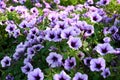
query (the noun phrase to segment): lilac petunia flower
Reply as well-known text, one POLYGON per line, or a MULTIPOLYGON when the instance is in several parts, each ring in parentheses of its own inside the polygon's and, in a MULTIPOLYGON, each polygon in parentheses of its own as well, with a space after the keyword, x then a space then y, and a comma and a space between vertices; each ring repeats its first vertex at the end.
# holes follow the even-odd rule
POLYGON ((94 23, 99 22, 103 19, 102 18, 99 14, 95 12, 96 13, 92 13, 90 17, 92 22, 96 22, 94 23))
POLYGON ((108 5, 109 4, 111 0, 101 0, 96 3, 101 6, 108 5))
POLYGON ((84 31, 84 37, 86 37, 91 36, 94 32, 94 27, 91 25, 86 25, 85 30, 84 28, 85 33, 84 31))
POLYGON ((5 56, 1 61, 2 68, 3 67, 10 66, 11 64, 11 58, 7 56, 5 56))
POLYGON ((102 58, 98 58, 96 59, 92 59, 90 62, 90 67, 91 71, 100 71, 105 69, 106 63, 105 65, 105 60, 102 58))
POLYGON ((26 74, 27 74, 33 70, 33 66, 29 63, 26 64, 22 67, 21 68, 22 72, 26 74))
POLYGON ((16 38, 20 35, 20 29, 18 29, 14 30, 14 32, 13 37, 16 38))
POLYGON ((33 34, 28 34, 26 38, 28 39, 26 40, 32 40, 37 39, 37 36, 33 34))
POLYGON ((27 55, 32 57, 33 56, 35 55, 35 51, 33 47, 29 47, 28 49, 27 47, 27 55))
POLYGON ((27 22, 28 21, 24 20, 19 24, 19 27, 25 29, 23 28, 27 28, 27 22))
POLYGON ((7 75, 5 80, 14 80, 14 77, 11 75, 9 74, 7 75))
POLYGON ((5 30, 9 33, 15 32, 13 31, 17 28, 15 24, 8 24, 5 30))
POLYGON ((66 59, 63 65, 66 70, 69 70, 75 67, 76 65, 76 61, 75 57, 68 57, 70 58, 66 59))
POLYGON ((102 43, 104 44, 99 44, 93 49, 96 50, 100 55, 104 55, 110 53, 114 53, 115 51, 112 46, 108 43, 102 43))
POLYGON ((37 16, 39 15, 39 12, 37 8, 36 7, 32 7, 34 8, 31 8, 30 12, 34 15, 37 16))
POLYGON ((111 73, 110 72, 109 68, 106 68, 106 70, 105 68, 101 74, 105 79, 107 77, 110 76, 111 73))
POLYGON ((88 66, 90 66, 90 62, 92 59, 92 57, 86 57, 84 60, 84 64, 88 66))
POLYGON ((39 51, 43 48, 45 47, 40 44, 36 44, 38 45, 34 45, 33 48, 35 51, 39 51))
POLYGON ((55 74, 53 78, 55 80, 70 80, 72 78, 68 75, 62 70, 60 73, 61 74, 55 74))
POLYGON ((113 27, 109 28, 109 32, 112 34, 114 34, 118 32, 118 28, 115 26, 111 26, 113 27))
POLYGON ((82 52, 79 52, 78 57, 81 59, 79 60, 83 60, 83 59, 85 56, 86 55, 82 52))
POLYGON ((77 50, 81 47, 82 47, 82 43, 80 39, 81 38, 75 37, 70 37, 70 38, 67 43, 68 44, 70 48, 77 50))
POLYGON ((111 39, 110 37, 106 37, 102 40, 106 43, 108 43, 112 40, 111 39))
POLYGON ((57 4, 60 4, 60 0, 55 0, 53 1, 57 4))
POLYGON ((31 34, 35 34, 34 35, 39 33, 39 29, 35 27, 29 30, 30 35, 31 34))
POLYGON ((34 71, 29 72, 27 77, 28 79, 29 80, 43 80, 44 79, 44 75, 42 71, 40 70, 42 69, 37 68, 33 70, 34 71))
POLYGON ((52 68, 57 67, 61 66, 62 62, 62 56, 61 55, 56 53, 57 52, 52 52, 50 53, 49 54, 49 55, 46 59, 47 63, 51 66, 49 67, 54 67, 52 68))
POLYGON ((73 78, 73 80, 88 80, 88 75, 86 74, 82 74, 79 72, 77 72, 73 78))

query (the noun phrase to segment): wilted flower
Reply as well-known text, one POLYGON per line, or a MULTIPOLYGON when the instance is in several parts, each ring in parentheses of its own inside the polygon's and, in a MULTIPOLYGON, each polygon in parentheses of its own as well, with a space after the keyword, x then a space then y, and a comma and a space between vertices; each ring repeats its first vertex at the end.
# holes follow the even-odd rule
POLYGON ((27 74, 31 71, 33 70, 33 66, 29 63, 26 64, 22 67, 21 68, 22 72, 26 74, 27 74))
POLYGON ((49 54, 49 55, 46 59, 47 63, 51 66, 49 67, 54 67, 52 68, 57 67, 61 66, 62 62, 62 56, 61 55, 56 53, 57 52, 52 52, 50 53, 49 54))
POLYGON ((40 70, 42 69, 37 68, 33 70, 34 71, 29 72, 27 77, 28 79, 29 80, 43 80, 44 79, 44 75, 42 71, 40 70))
POLYGON ((77 50, 81 47, 82 47, 82 43, 80 39, 81 38, 75 37, 70 37, 67 43, 68 44, 70 48, 77 50))
POLYGON ((3 67, 10 66, 11 64, 11 58, 7 56, 5 56, 1 61, 2 68, 3 67))
POLYGON ((102 58, 98 58, 96 59, 92 59, 90 62, 90 67, 91 71, 100 71, 105 69, 106 63, 105 65, 105 60, 102 58))
POLYGON ((99 44, 93 49, 96 50, 100 55, 104 55, 109 53, 113 53, 115 51, 112 46, 108 43, 102 43, 104 44, 99 44))
POLYGON ((88 75, 86 74, 82 74, 79 72, 77 72, 73 78, 73 80, 88 80, 88 75))
POLYGON ((60 73, 61 74, 55 74, 53 77, 54 80, 70 80, 72 78, 68 75, 62 70, 60 73))
POLYGON ((83 52, 79 52, 78 56, 80 59, 81 61, 85 56, 85 54, 83 52))
POLYGON ((70 58, 66 59, 63 65, 66 70, 69 70, 75 67, 76 65, 76 61, 75 57, 68 57, 70 58))
POLYGON ((101 74, 105 79, 107 77, 110 76, 111 73, 110 72, 109 68, 106 68, 106 70, 105 68, 101 74))

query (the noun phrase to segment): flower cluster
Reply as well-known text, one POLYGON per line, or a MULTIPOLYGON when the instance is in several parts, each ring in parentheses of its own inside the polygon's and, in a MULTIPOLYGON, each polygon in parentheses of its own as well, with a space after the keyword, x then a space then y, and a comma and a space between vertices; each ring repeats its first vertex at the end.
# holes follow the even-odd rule
MULTIPOLYGON (((88 80, 91 74, 96 72, 100 73, 103 78, 108 78, 111 74, 112 60, 119 58, 120 50, 119 45, 120 39, 120 14, 112 14, 112 17, 109 16, 110 13, 105 10, 104 7, 109 5, 113 0, 100 0, 95 2, 92 0, 88 0, 82 4, 78 4, 74 6, 72 5, 66 6, 62 6, 60 0, 51 0, 50 3, 44 0, 43 1, 35 0, 0 0, 0 15, 2 12, 3 18, 7 16, 5 19, 0 22, 0 29, 2 25, 7 34, 6 34, 9 39, 16 40, 13 42, 9 43, 9 40, 8 41, 9 44, 17 43, 14 49, 14 53, 12 52, 9 58, 8 54, 4 54, 5 56, 1 59, 0 57, 1 63, 1 69, 9 69, 8 67, 16 65, 16 62, 21 62, 20 66, 21 72, 25 75, 21 75, 27 78, 27 80, 45 80, 43 79, 49 80, 53 79, 54 80, 88 80), (11 6, 11 3, 18 4, 18 5, 11 6), (6 5, 10 2, 10 6, 6 5), (31 7, 29 3, 32 3, 31 7), (111 59, 108 60, 109 56, 111 59), (116 42, 117 44, 118 46, 116 46, 116 42), (25 5, 28 4, 28 6, 25 5)), ((10 72, 6 75, 6 80, 14 80, 15 73, 10 72)), ((117 0, 116 4, 120 4, 120 0, 117 0)), ((0 38, 2 36, 0 33, 0 38)), ((8 49, 12 49, 12 47, 8 49)), ((20 80, 16 78, 16 76, 15 79, 20 80)), ((1 50, 1 45, 0 48, 1 50)), ((4 47, 7 48, 9 47, 4 47)), ((12 70, 7 70, 10 71, 12 70)))

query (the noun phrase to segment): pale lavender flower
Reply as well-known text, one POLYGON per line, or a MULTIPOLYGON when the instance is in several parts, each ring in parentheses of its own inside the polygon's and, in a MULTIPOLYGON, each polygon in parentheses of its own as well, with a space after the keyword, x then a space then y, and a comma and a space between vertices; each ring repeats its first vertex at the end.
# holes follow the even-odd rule
POLYGON ((11 12, 15 10, 15 7, 11 6, 10 7, 6 9, 10 12, 11 12))
POLYGON ((14 80, 14 77, 11 75, 9 74, 7 75, 5 80, 14 80))
POLYGON ((84 37, 86 37, 91 36, 94 32, 94 27, 91 25, 86 25, 86 26, 84 30, 84 37))
POLYGON ((14 29, 13 37, 16 38, 20 35, 20 29, 16 29, 15 31, 14 29))
POLYGON ((111 73, 110 72, 109 68, 106 68, 106 70, 105 68, 101 74, 103 77, 104 78, 108 78, 106 77, 110 76, 111 73))
POLYGON ((32 7, 34 8, 31 8, 30 12, 35 16, 38 16, 39 14, 39 12, 37 8, 36 7, 32 7))
POLYGON ((55 0, 53 1, 57 4, 60 4, 60 0, 55 0))
POLYGON ((118 4, 120 4, 120 0, 117 0, 118 4))
POLYGON ((85 56, 85 54, 84 53, 80 51, 78 55, 78 56, 80 59, 81 61, 85 56))
POLYGON ((99 22, 103 19, 102 18, 99 14, 95 12, 96 13, 92 13, 90 17, 92 22, 96 22, 94 23, 99 22))
POLYGON ((43 47, 44 49, 44 46, 40 44, 37 44, 33 46, 33 49, 36 51, 40 51, 43 47))
POLYGON ((5 30, 9 33, 13 33, 14 31, 17 27, 15 24, 8 24, 5 30))
POLYGON ((31 34, 35 34, 34 35, 39 33, 39 29, 35 27, 29 30, 30 35, 31 34))
POLYGON ((90 63, 90 70, 93 71, 100 71, 105 69, 106 64, 104 58, 99 58, 95 59, 95 58, 91 60, 90 63))
POLYGON ((35 51, 33 47, 29 47, 28 49, 27 47, 27 55, 32 57, 33 56, 35 55, 35 51))
POLYGON ((110 33, 109 30, 109 28, 108 27, 104 27, 103 32, 104 35, 106 35, 110 33))
POLYGON ((87 0, 88 5, 89 4, 93 4, 95 2, 92 0, 87 0))
POLYGON ((32 40, 37 39, 37 36, 33 34, 28 34, 26 38, 28 39, 26 40, 32 40))
POLYGON ((101 6, 108 5, 109 4, 111 0, 101 0, 96 3, 101 6))
POLYGON ((22 72, 26 74, 27 74, 33 70, 33 65, 32 67, 31 63, 29 63, 25 64, 25 65, 21 67, 22 72))
POLYGON ((77 72, 73 78, 73 80, 88 80, 88 75, 86 74, 82 74, 79 72, 77 72))
POLYGON ((110 37, 106 37, 102 40, 106 43, 108 43, 112 40, 111 39, 110 37))
POLYGON ((81 38, 75 37, 70 37, 67 43, 68 44, 70 48, 77 50, 81 47, 82 47, 82 43, 80 39, 81 38))
POLYGON ((13 59, 16 60, 18 60, 20 57, 20 53, 16 52, 13 54, 13 59))
POLYGON ((54 80, 70 80, 72 78, 68 75, 62 70, 60 73, 61 74, 55 74, 53 77, 54 80))
POLYGON ((85 65, 90 66, 90 62, 92 59, 92 57, 85 57, 87 58, 83 58, 85 59, 83 60, 85 65))
POLYGON ((19 24, 19 27, 25 29, 23 28, 27 28, 27 22, 28 21, 24 20, 19 24))
POLYGON ((11 64, 11 58, 7 56, 5 56, 1 61, 2 68, 3 67, 10 66, 11 64))
POLYGON ((25 58, 23 63, 25 64, 33 62, 32 61, 32 57, 31 56, 27 56, 27 58, 25 58))
POLYGON ((40 70, 42 69, 37 68, 33 70, 34 71, 29 72, 27 76, 28 80, 43 80, 44 79, 44 75, 42 71, 40 70))
POLYGON ((114 34, 118 32, 118 28, 115 26, 111 26, 113 27, 109 28, 109 32, 112 34, 114 34))
POLYGON ((57 52, 52 52, 50 53, 49 54, 49 55, 46 59, 46 60, 49 65, 49 66, 55 68, 53 67, 57 67, 61 66, 62 62, 62 55, 55 53, 57 52))
POLYGON ((20 5, 21 4, 23 4, 27 1, 25 0, 19 0, 20 5))
POLYGON ((76 61, 75 57, 68 57, 70 58, 66 59, 63 65, 66 70, 69 70, 75 67, 76 65, 76 61))
POLYGON ((99 44, 93 49, 96 50, 100 55, 104 55, 110 53, 114 53, 115 51, 113 47, 108 43, 102 43, 104 44, 99 44))

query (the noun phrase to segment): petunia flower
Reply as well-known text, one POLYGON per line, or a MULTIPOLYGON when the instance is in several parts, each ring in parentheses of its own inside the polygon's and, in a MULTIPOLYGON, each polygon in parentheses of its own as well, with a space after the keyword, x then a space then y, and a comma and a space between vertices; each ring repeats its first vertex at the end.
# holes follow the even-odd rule
POLYGON ((27 74, 33 70, 33 65, 32 67, 31 63, 29 63, 25 64, 25 65, 21 67, 22 72, 26 74, 27 74))
POLYGON ((69 70, 75 67, 76 65, 76 61, 75 57, 68 57, 70 58, 66 59, 63 65, 66 70, 69 70))
POLYGON ((1 61, 2 68, 3 67, 10 66, 11 64, 11 58, 7 56, 5 56, 1 61))
POLYGON ((68 44, 70 48, 77 50, 81 47, 82 47, 82 43, 80 39, 81 38, 75 37, 70 37, 67 43, 68 44))
POLYGON ((97 13, 95 12, 90 15, 91 21, 97 23, 95 22, 100 22, 102 19, 102 17, 97 13))
POLYGON ((52 68, 61 66, 62 62, 62 55, 55 53, 57 52, 52 52, 50 53, 49 54, 49 55, 46 59, 46 60, 50 67, 52 67, 52 68))
POLYGON ((43 80, 44 79, 44 75, 40 68, 37 68, 33 70, 34 71, 29 72, 27 76, 28 80, 43 80))
POLYGON ((106 77, 110 76, 111 73, 110 72, 109 68, 106 68, 106 70, 105 68, 101 74, 103 77, 104 78, 108 78, 106 77))
POLYGON ((13 33, 14 31, 17 27, 15 24, 8 24, 5 30, 9 33, 13 33))
POLYGON ((79 72, 77 72, 73 78, 73 80, 88 80, 88 75, 86 74, 82 74, 79 72))
POLYGON ((95 50, 101 55, 105 55, 109 53, 114 53, 115 50, 114 49, 109 43, 102 43, 104 44, 99 44, 93 49, 95 50))
POLYGON ((33 48, 35 51, 39 51, 43 48, 45 47, 40 44, 37 44, 33 46, 33 48))
POLYGON ((62 70, 60 73, 61 74, 55 74, 53 77, 54 80, 70 80, 72 78, 70 76, 65 73, 66 72, 62 70))
POLYGON ((90 62, 92 59, 92 57, 85 57, 87 58, 83 58, 85 59, 83 60, 85 65, 90 66, 90 62))
POLYGON ((102 58, 98 58, 96 59, 92 59, 90 62, 90 70, 93 71, 100 71, 105 69, 106 64, 104 59, 102 58))

